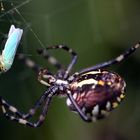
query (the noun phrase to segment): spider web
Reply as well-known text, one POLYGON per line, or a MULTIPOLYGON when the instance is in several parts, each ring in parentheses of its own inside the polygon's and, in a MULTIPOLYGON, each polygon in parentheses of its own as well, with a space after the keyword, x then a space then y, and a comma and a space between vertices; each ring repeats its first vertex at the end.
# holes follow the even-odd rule
MULTIPOLYGON (((8 26, 7 28, 13 24, 16 26, 17 26, 24 29, 23 39, 22 39, 24 43, 24 47, 22 49, 22 53, 23 53, 29 56, 35 56, 38 54, 33 54, 33 50, 36 50, 36 47, 40 47, 44 48, 46 47, 46 43, 43 43, 44 37, 41 39, 42 37, 33 27, 35 28, 35 26, 38 21, 38 19, 44 22, 45 23, 47 23, 47 39, 48 41, 51 35, 51 29, 49 25, 49 22, 51 18, 56 17, 60 14, 65 13, 65 11, 70 9, 74 7, 81 2, 78 0, 72 3, 66 7, 62 6, 64 8, 58 8, 54 10, 50 13, 46 15, 41 13, 41 14, 38 13, 28 12, 25 10, 29 8, 27 7, 26 9, 26 6, 30 5, 35 2, 31 0, 27 0, 25 1, 2 1, 0 2, 1 6, 0 21, 2 29, 5 29, 7 24, 8 26), (32 17, 33 20, 30 23, 30 20, 27 20, 26 17, 32 17), (28 35, 31 40, 31 41, 27 39, 28 37, 27 38, 28 35), (30 43, 28 42, 36 42, 34 43, 30 43), (28 47, 31 46, 33 47, 28 47), (35 21, 34 19, 35 17, 35 21)), ((3 37, 6 38, 6 34, 3 33, 7 32, 2 30, 1 33, 2 35, 1 38, 2 41, 3 37)), ((59 44, 58 42, 57 44, 59 44)))
POLYGON ((29 22, 26 21, 26 20, 19 10, 20 9, 24 9, 24 5, 25 6, 31 2, 30 0, 25 0, 27 1, 1 1, 0 4, 0 19, 1 29, 0 34, 2 35, 1 38, 2 39, 6 37, 6 35, 2 29, 5 29, 6 25, 11 26, 13 24, 18 27, 23 28, 25 33, 23 34, 26 34, 26 32, 30 31, 33 35, 36 40, 37 40, 40 45, 40 47, 45 47, 44 45, 38 36, 33 30, 29 22))
MULTIPOLYGON (((81 2, 78 0, 72 3, 66 7, 62 6, 64 8, 58 8, 53 11, 50 13, 46 15, 35 13, 30 12, 26 12, 26 6, 27 6, 34 2, 35 1, 29 0, 24 1, 8 0, 2 0, 4 1, 0 1, 0 25, 1 23, 0 34, 2 34, 5 38, 5 34, 6 35, 2 29, 4 29, 5 25, 11 26, 9 25, 13 24, 15 24, 14 25, 24 29, 24 32, 27 32, 30 31, 32 35, 37 41, 35 41, 39 43, 38 47, 43 47, 44 49, 46 45, 44 45, 44 44, 40 38, 37 32, 36 33, 32 27, 33 26, 33 22, 28 21, 25 17, 29 16, 29 17, 31 16, 36 18, 35 23, 38 19, 37 18, 42 18, 40 19, 42 20, 46 20, 45 23, 48 21, 49 23, 49 19, 55 17, 60 14, 65 12, 65 11, 70 9, 74 7, 81 2)), ((49 30, 51 30, 48 26, 47 30, 48 34, 51 34, 49 30)), ((27 33, 23 33, 25 34, 27 33)))

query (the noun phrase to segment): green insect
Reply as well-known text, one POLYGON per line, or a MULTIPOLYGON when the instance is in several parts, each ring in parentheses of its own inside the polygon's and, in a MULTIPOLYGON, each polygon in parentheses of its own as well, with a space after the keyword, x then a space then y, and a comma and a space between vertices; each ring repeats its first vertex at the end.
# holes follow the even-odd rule
POLYGON ((8 35, 8 38, 6 42, 3 50, 1 55, 0 56, 0 73, 3 73, 9 70, 11 67, 13 63, 15 55, 21 39, 23 32, 23 30, 19 28, 15 28, 15 26, 13 25, 11 25, 8 35))

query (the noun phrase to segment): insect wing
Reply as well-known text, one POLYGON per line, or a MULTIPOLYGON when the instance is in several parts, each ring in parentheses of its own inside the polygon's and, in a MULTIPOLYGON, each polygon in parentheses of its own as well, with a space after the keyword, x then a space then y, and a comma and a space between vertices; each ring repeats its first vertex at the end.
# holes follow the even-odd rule
POLYGON ((14 31, 16 29, 14 25, 11 25, 8 35, 8 39, 10 36, 14 31))
POLYGON ((8 68, 9 70, 12 64, 13 63, 17 48, 21 39, 23 32, 23 30, 19 28, 15 28, 14 25, 12 25, 9 32, 7 41, 6 42, 4 49, 2 53, 3 62, 4 66, 4 69, 8 70, 8 68))

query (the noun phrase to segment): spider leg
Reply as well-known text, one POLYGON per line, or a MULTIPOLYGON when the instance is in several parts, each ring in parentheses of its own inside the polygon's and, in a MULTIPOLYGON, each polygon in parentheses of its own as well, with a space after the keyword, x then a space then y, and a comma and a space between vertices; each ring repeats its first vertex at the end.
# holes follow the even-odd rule
POLYGON ((64 75, 64 79, 65 79, 69 76, 68 75, 70 72, 73 66, 76 62, 77 58, 77 56, 76 52, 75 52, 70 48, 64 45, 55 45, 57 46, 52 46, 44 49, 40 49, 39 48, 38 53, 42 55, 47 59, 48 59, 48 61, 59 69, 62 68, 63 70, 63 67, 59 65, 61 64, 57 62, 59 61, 55 61, 57 60, 53 58, 53 60, 51 56, 50 58, 47 52, 47 50, 52 49, 62 49, 66 51, 72 55, 72 59, 66 70, 64 75))
POLYGON ((19 60, 21 60, 25 65, 31 69, 36 73, 40 73, 39 72, 41 68, 41 67, 32 60, 25 55, 23 54, 18 54, 17 56, 19 60))
MULTIPOLYGON (((6 118, 10 120, 18 123, 21 124, 31 127, 35 127, 34 128, 41 126, 41 125, 44 121, 46 116, 46 114, 43 110, 41 114, 39 117, 37 122, 33 123, 27 120, 27 119, 16 117, 13 115, 11 115, 6 112, 4 114, 6 118)), ((45 107, 44 110, 48 110, 48 108, 46 104, 45 103, 45 107)), ((46 100, 49 101, 46 103, 50 103, 50 100, 46 100)))
POLYGON ((39 118, 37 122, 33 124, 33 127, 38 127, 42 125, 46 117, 48 110, 48 108, 52 99, 53 94, 49 94, 51 95, 49 96, 48 97, 42 111, 41 116, 40 114, 39 118))
POLYGON ((31 108, 27 114, 24 114, 20 112, 13 106, 9 104, 3 99, 0 96, 0 105, 2 109, 2 111, 5 117, 10 120, 13 121, 17 122, 24 125, 31 127, 39 127, 43 122, 44 121, 48 111, 48 107, 52 98, 52 97, 54 94, 56 90, 55 89, 51 89, 47 91, 46 91, 40 99, 35 105, 33 108, 31 108), (30 118, 34 115, 37 109, 45 100, 45 104, 42 110, 42 112, 40 116, 39 117, 37 122, 33 123, 27 120, 30 118), (10 112, 10 113, 7 112, 7 108, 10 112))
POLYGON ((87 122, 91 122, 93 120, 91 118, 84 113, 83 112, 79 107, 75 101, 70 91, 68 89, 67 91, 67 95, 71 102, 73 104, 81 118, 85 121, 87 122))
POLYGON ((40 97, 40 98, 35 104, 29 111, 27 114, 21 113, 20 110, 19 112, 17 108, 11 105, 1 97, 0 99, 1 109, 2 107, 2 111, 5 115, 5 113, 8 114, 7 110, 11 111, 9 112, 12 113, 17 116, 23 119, 28 119, 32 117, 36 112, 36 111, 41 105, 45 100, 47 98, 47 94, 46 96, 45 94, 40 97))
POLYGON ((47 49, 41 48, 39 49, 37 49, 37 53, 40 55, 41 55, 46 59, 47 59, 49 63, 53 65, 58 69, 62 69, 63 67, 63 66, 61 63, 60 64, 56 58, 52 56, 48 53, 47 49))
POLYGON ((22 113, 17 110, 17 108, 15 108, 15 107, 11 105, 1 97, 0 98, 0 105, 3 113, 4 115, 7 111, 6 112, 7 109, 11 111, 13 113, 18 116, 22 116, 22 113))
POLYGON ((48 73, 48 69, 45 68, 45 69, 41 67, 28 57, 25 57, 27 56, 23 54, 19 54, 17 55, 19 60, 23 62, 26 66, 33 70, 37 75, 38 73, 38 81, 42 84, 46 86, 50 85, 49 84, 43 80, 42 79, 42 74, 43 76, 45 72, 46 74, 46 70, 48 73))
POLYGON ((103 67, 108 67, 114 64, 117 64, 124 60, 133 53, 134 53, 136 49, 140 47, 140 43, 137 43, 136 45, 130 48, 120 55, 114 59, 108 61, 100 64, 95 65, 95 66, 84 69, 79 72, 79 74, 86 72, 95 70, 105 68, 103 67))
POLYGON ((54 91, 57 91, 52 88, 54 87, 50 88, 39 98, 40 99, 36 101, 35 105, 31 108, 27 114, 23 114, 22 116, 19 116, 25 119, 29 119, 30 118, 35 114, 37 109, 44 103, 46 99, 50 98, 50 96, 51 96, 56 92, 54 91))

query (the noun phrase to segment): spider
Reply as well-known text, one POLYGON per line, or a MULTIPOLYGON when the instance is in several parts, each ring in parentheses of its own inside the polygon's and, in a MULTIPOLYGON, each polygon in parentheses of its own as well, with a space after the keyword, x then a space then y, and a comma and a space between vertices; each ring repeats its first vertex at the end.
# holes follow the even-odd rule
POLYGON ((54 76, 47 68, 43 68, 30 59, 24 56, 23 54, 19 55, 19 59, 21 59, 27 66, 33 70, 38 73, 38 79, 40 83, 48 87, 47 89, 36 102, 34 106, 30 109, 29 109, 28 113, 21 113, 18 109, 11 105, 1 97, 0 100, 0 105, 2 109, 4 116, 8 119, 30 127, 38 127, 42 125, 47 115, 49 106, 53 97, 61 95, 67 97, 66 103, 69 108, 73 111, 79 114, 79 115, 84 121, 89 122, 101 119, 105 117, 114 109, 118 106, 125 96, 124 94, 126 85, 124 80, 117 73, 106 70, 103 68, 108 67, 114 64, 117 64, 126 59, 130 55, 138 48, 140 47, 139 43, 134 46, 125 51, 125 52, 114 59, 105 62, 82 70, 73 74, 70 76, 71 69, 76 62, 77 58, 77 54, 70 48, 64 45, 60 45, 49 47, 45 49, 39 49, 37 52, 46 59, 59 70, 57 72, 54 76), (72 55, 72 59, 69 65, 65 68, 53 57, 48 54, 48 49, 62 49, 66 51, 72 55), (43 106, 42 111, 37 121, 33 122, 30 120, 35 114, 37 110, 42 104, 43 106))

